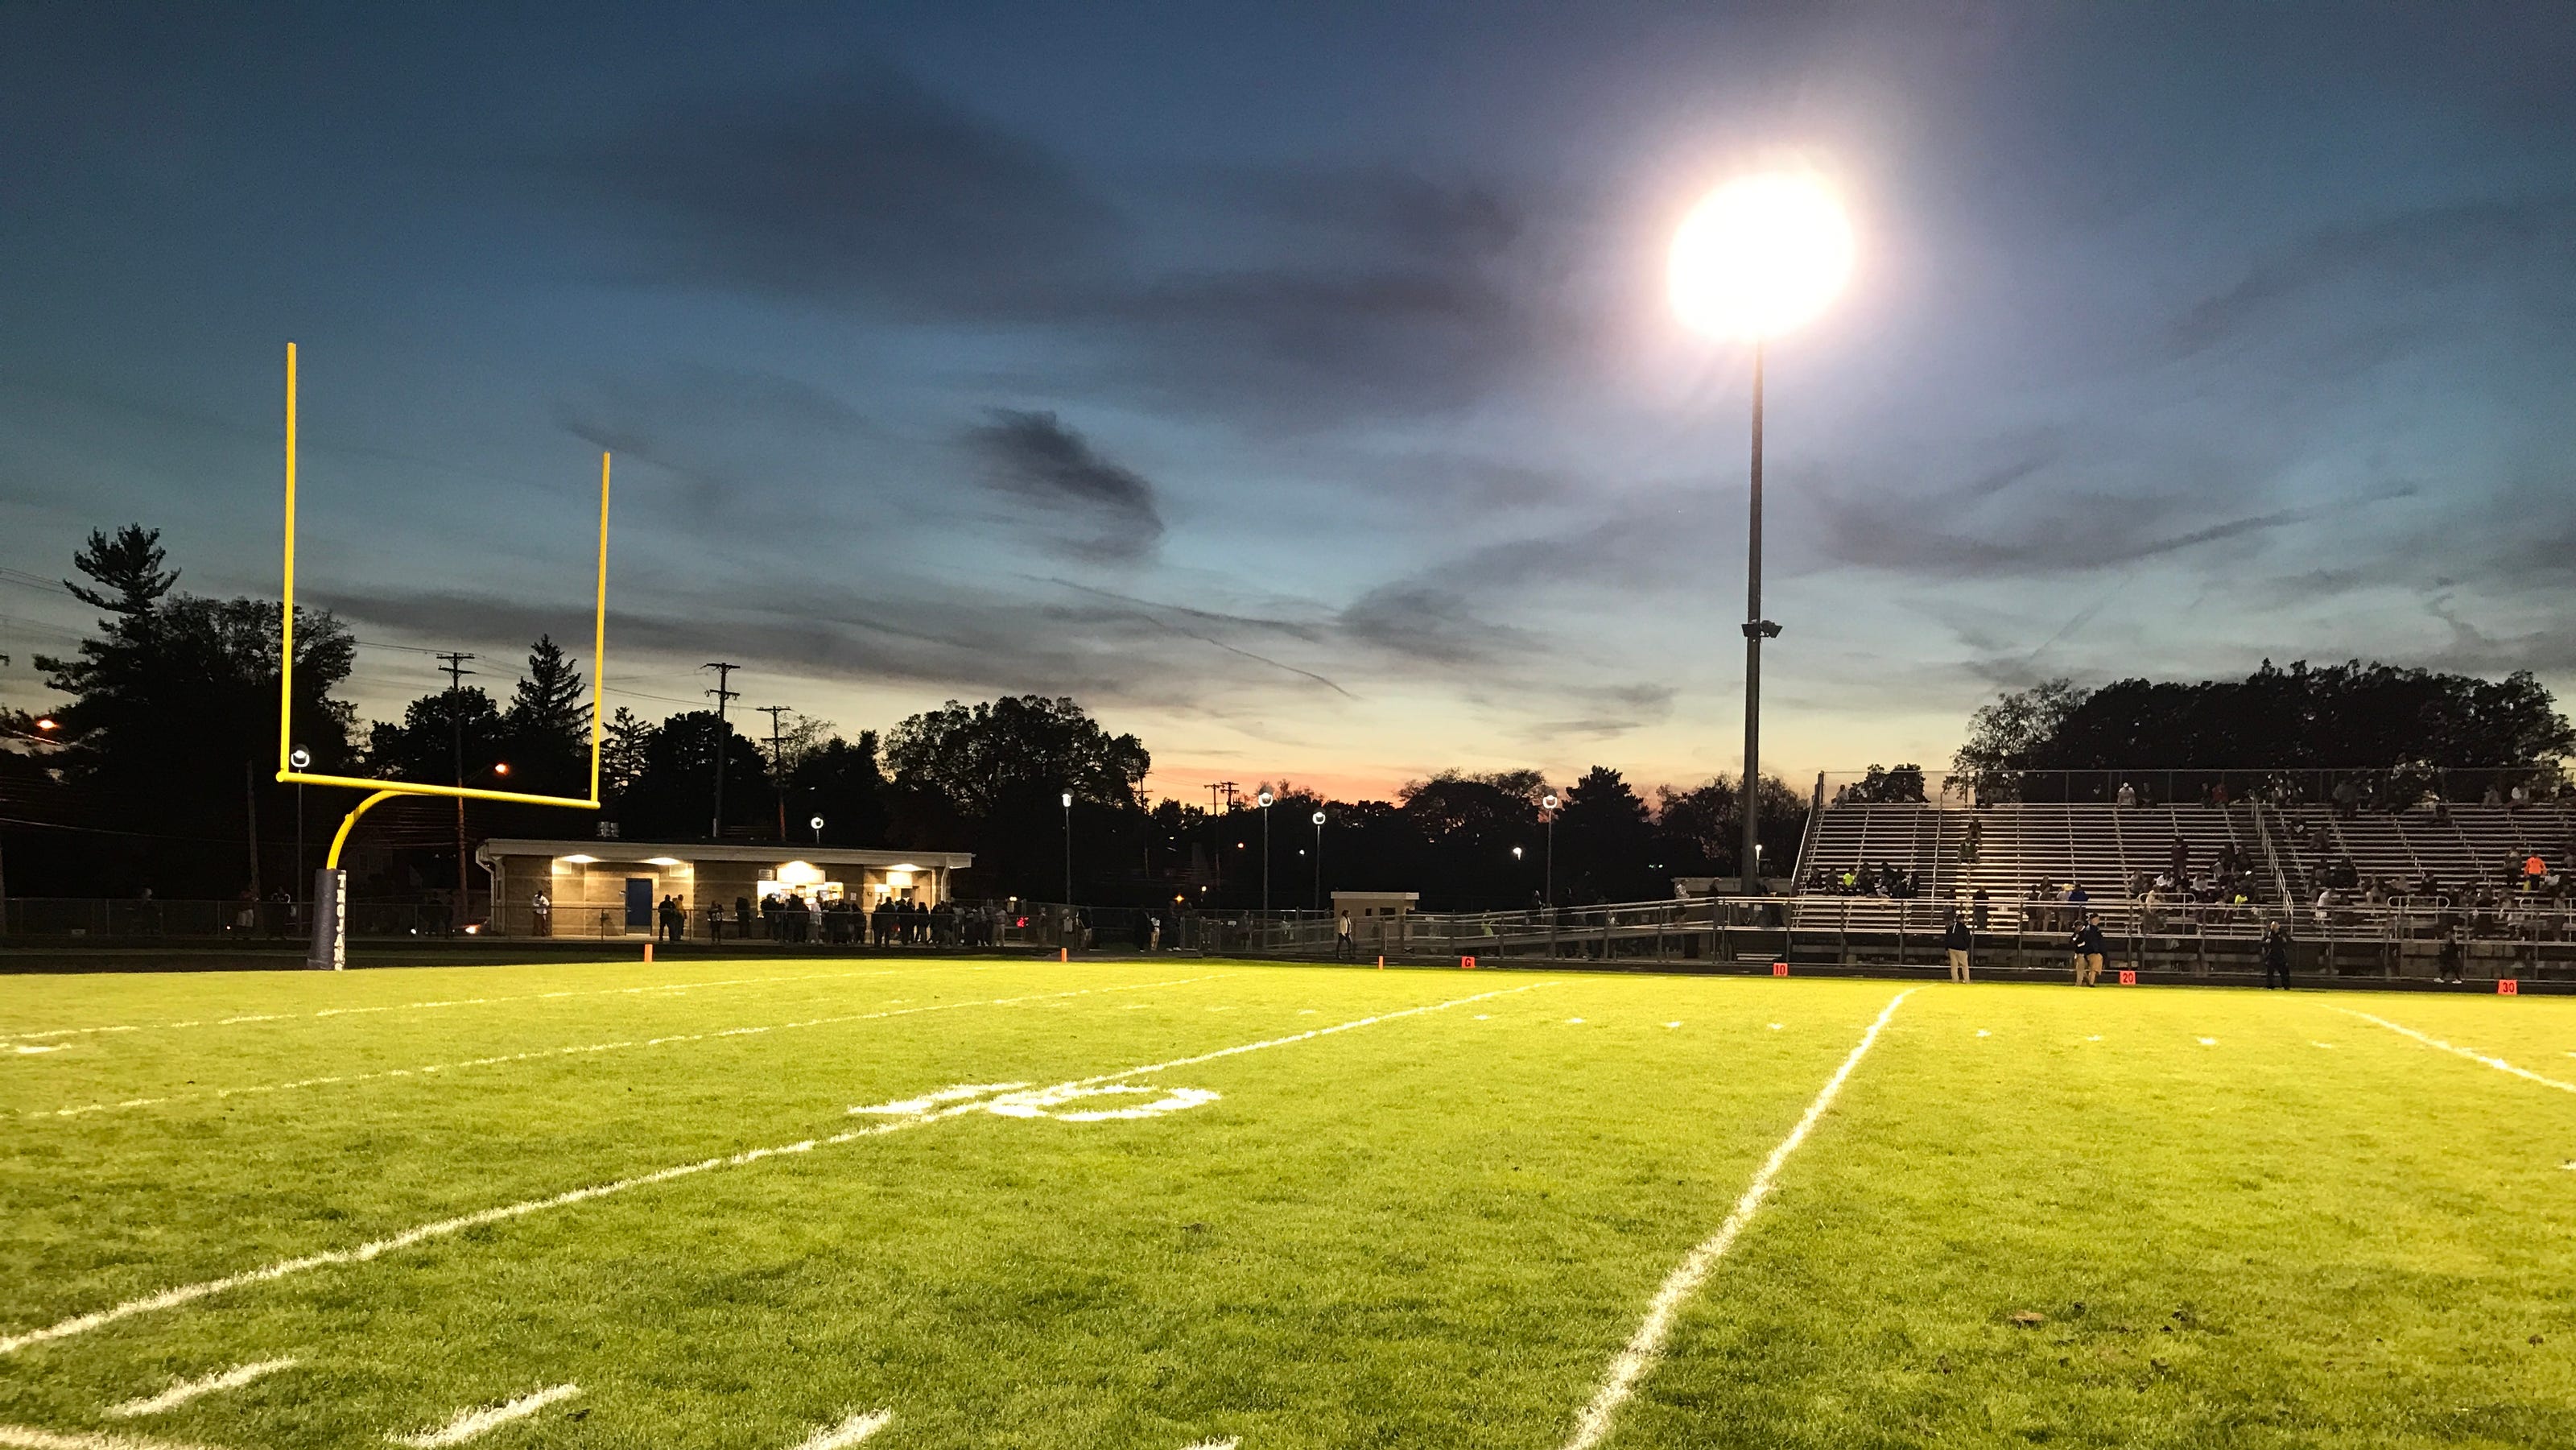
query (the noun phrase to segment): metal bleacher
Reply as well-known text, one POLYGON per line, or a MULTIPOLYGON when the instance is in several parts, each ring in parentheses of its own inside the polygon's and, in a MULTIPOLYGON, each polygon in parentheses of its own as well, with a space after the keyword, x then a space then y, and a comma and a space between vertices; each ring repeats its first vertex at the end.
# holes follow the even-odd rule
POLYGON ((2576 813, 2555 802, 2515 809, 2501 806, 2453 805, 2441 810, 2420 807, 2397 813, 2358 812, 2342 817, 2326 806, 2268 807, 2270 835, 2293 892, 2304 899, 2318 891, 2321 869, 2336 856, 2349 858, 2361 883, 2383 880, 2409 894, 2428 878, 2440 892, 2452 892, 2478 883, 2503 884, 2517 862, 2532 854, 2563 864, 2576 849, 2576 813), (2322 851, 2310 844, 2321 833, 2322 851))
POLYGON ((2337 815, 2331 806, 2061 803, 1996 803, 1973 809, 1947 802, 1820 805, 1808 828, 1797 876, 1801 897, 1836 896, 1836 919, 1859 929, 1923 914, 1904 901, 1845 897, 1809 884, 1820 870, 1829 883, 1865 865, 1900 867, 1916 882, 1912 903, 1952 902, 1984 889, 1994 912, 2009 912, 2038 893, 2053 897, 2074 884, 2099 901, 2132 896, 2141 882, 2169 868, 2177 836, 2186 844, 2193 872, 2207 871, 2223 847, 2233 845, 2249 865, 2247 892, 2256 903, 2311 900, 2330 861, 2348 857, 2363 885, 2383 879, 2392 898, 2413 894, 2427 878, 2445 895, 2479 884, 2505 885, 2514 864, 2535 853, 2553 864, 2576 859, 2576 808, 2554 801, 2518 808, 2470 805, 2337 815), (1973 862, 1961 858, 1973 820, 1978 848, 1973 862))
POLYGON ((1800 873, 1801 890, 1819 867, 1830 881, 1865 864, 1898 865, 1918 881, 1917 899, 1949 900, 1985 890, 1998 908, 2028 898, 2035 886, 2054 892, 2079 884, 2093 897, 2128 896, 2137 882, 2169 867, 2176 837, 2187 843, 2193 870, 2205 870, 2225 846, 2234 845, 2252 867, 2257 901, 2277 897, 2253 806, 2156 805, 2128 807, 2095 803, 1996 804, 1973 810, 1953 805, 1871 803, 1823 807, 1811 828, 1800 873), (1961 847, 1974 820, 1978 845, 1975 862, 1961 860, 1961 847))

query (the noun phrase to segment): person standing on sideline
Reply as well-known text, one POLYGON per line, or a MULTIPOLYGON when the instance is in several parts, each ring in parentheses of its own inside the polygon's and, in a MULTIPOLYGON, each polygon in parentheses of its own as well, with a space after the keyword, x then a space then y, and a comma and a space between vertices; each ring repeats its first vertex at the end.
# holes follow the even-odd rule
POLYGON ((2465 948, 2458 928, 2454 927, 2445 933, 2439 949, 2439 980, 2448 983, 2461 983, 2464 979, 2465 948))
POLYGON ((1347 909, 1337 914, 1336 959, 1351 959, 1354 955, 1353 922, 1347 909))
POLYGON ((2264 975, 2263 986, 2268 989, 2276 986, 2287 991, 2289 983, 2290 938, 2286 926, 2278 921, 2266 926, 2261 943, 2260 952, 2264 975))
POLYGON ((2107 948, 2098 913, 2089 913, 2072 936, 2077 985, 2089 987, 2096 985, 2105 964, 2107 948))
POLYGON ((1964 984, 1970 980, 1970 951, 1974 939, 1965 915, 1955 909, 1950 913, 1945 933, 1945 944, 1950 980, 1964 984))

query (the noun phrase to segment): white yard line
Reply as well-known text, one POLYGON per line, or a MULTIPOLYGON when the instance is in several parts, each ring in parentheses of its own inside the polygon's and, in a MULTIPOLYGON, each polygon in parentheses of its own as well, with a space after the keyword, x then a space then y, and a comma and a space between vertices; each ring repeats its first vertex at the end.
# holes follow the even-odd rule
POLYGON ((0 1425, 0 1446, 13 1450, 206 1450, 202 1447, 178 1442, 100 1433, 62 1433, 22 1426, 0 1425))
POLYGON ((408 1068, 319 1076, 283 1082, 78 1105, 66 1108, 25 1110, 20 1116, 31 1119, 68 1118, 203 1099, 218 1100, 322 1086, 344 1085, 432 1075, 464 1069, 719 1039, 899 1017, 971 1007, 1005 1005, 1106 992, 1140 990, 1212 980, 1227 973, 1147 983, 1122 984, 1071 991, 974 1000, 643 1039, 574 1045, 408 1068))
POLYGON ((444 1427, 419 1434, 387 1437, 395 1443, 416 1450, 439 1450, 471 1440, 503 1424, 532 1415, 549 1405, 577 1396, 582 1392, 577 1385, 567 1383, 549 1387, 501 1404, 462 1411, 444 1427))
MULTIPOLYGON (((230 1290, 280 1279, 316 1269, 368 1262, 382 1255, 480 1227, 704 1173, 906 1130, 985 1110, 982 1101, 968 1101, 919 1116, 903 1117, 827 1136, 710 1158, 432 1222, 345 1249, 323 1251, 192 1284, 182 1285, 16 1334, 0 1336, 0 1355, 12 1355, 28 1347, 75 1337, 138 1315, 175 1308, 230 1290)), ((1554 984, 1541 982, 1382 1014, 1324 1028, 1065 1083, 1058 1087, 1088 1086, 1276 1047, 1554 984)))
POLYGON ((866 1440, 885 1428, 893 1419, 892 1412, 882 1410, 851 1414, 836 1425, 821 1428, 797 1446, 794 1450, 845 1450, 866 1440))
POLYGON ((1640 1325, 1616 1357, 1564 1449, 1591 1450, 1607 1436, 1616 1413, 1660 1355, 1679 1309, 1701 1286, 1763 1204, 1785 1162, 1805 1140, 1912 988, 1894 995, 1843 1062, 1822 1087, 1791 1131, 1772 1151, 1715 1234, 1692 1249, 1656 1292, 1640 1325))
MULTIPOLYGON (((611 988, 569 989, 537 993, 418 1001, 406 1003, 325 1008, 306 1014, 289 1013, 249 1014, 216 1019, 194 1019, 146 1024, 129 1024, 22 1031, 0 1031, 0 1042, 29 1041, 85 1035, 218 1026, 289 1020, 316 1020, 341 1016, 558 999, 586 996, 670 993, 748 985, 842 980, 857 977, 897 975, 911 968, 886 968, 847 972, 787 975, 611 988)), ((968 969, 981 970, 985 964, 969 964, 968 969)))
POLYGON ((121 1403, 108 1408, 106 1413, 113 1417, 129 1418, 166 1412, 208 1394, 242 1387, 270 1374, 294 1367, 300 1362, 293 1358, 282 1358, 244 1365, 193 1380, 176 1383, 158 1394, 121 1403))
POLYGON ((2337 1010, 2380 1026, 2428 1046, 2452 1053, 2495 1069, 2561 1091, 2576 1093, 2576 1085, 2536 1073, 2499 1058, 2486 1055, 2451 1043, 2371 1014, 2347 1008, 2337 1010))

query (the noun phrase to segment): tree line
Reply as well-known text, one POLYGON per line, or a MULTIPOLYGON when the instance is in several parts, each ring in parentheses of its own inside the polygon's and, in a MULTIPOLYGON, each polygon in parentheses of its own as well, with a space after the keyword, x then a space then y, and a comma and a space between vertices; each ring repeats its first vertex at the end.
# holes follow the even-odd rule
MULTIPOLYGON (((1603 765, 1563 788, 1551 831, 1540 772, 1436 773, 1382 800, 1336 801, 1283 780, 1269 783, 1272 807, 1206 808, 1145 793, 1152 756, 1137 736, 1109 732, 1072 700, 1031 695, 937 707, 849 737, 812 718, 760 741, 712 710, 684 710, 654 722, 619 706, 602 723, 602 816, 624 841, 732 840, 975 852, 974 891, 1052 901, 1070 892, 1088 904, 1301 909, 1336 887, 1420 891, 1425 908, 1496 908, 1665 896, 1675 876, 1734 874, 1740 784, 1728 776, 1644 795, 1603 765)), ((277 784, 279 605, 184 593, 155 531, 134 525, 88 536, 65 587, 100 616, 74 653, 35 660, 65 703, 42 715, 11 711, 0 726, 19 748, 0 752, 0 825, 13 895, 208 897, 303 887, 348 800, 277 784)), ((297 609, 293 736, 316 772, 580 797, 588 790, 590 711, 583 669, 549 637, 536 640, 506 697, 465 682, 412 699, 397 719, 363 723, 340 693, 353 671, 356 641, 328 611, 297 609)), ((361 830, 355 890, 378 898, 437 892, 456 881, 453 802, 412 798, 380 807, 361 830)), ((594 818, 559 808, 468 802, 467 838, 591 836, 594 818)), ((1765 861, 1784 871, 1795 852, 1807 802, 1781 779, 1762 784, 1765 861)))
POLYGON ((2006 693, 1975 711, 1953 763, 1954 776, 1989 798, 2058 799, 2099 792, 2121 772, 2159 779, 2170 771, 2180 793, 2230 781, 2239 793, 2273 778, 2292 785, 2348 773, 2373 776, 2392 800, 2412 801, 2428 789, 2471 800, 2499 782, 2556 791, 2576 735, 2548 689, 2526 670, 2495 680, 2359 660, 2319 667, 2300 660, 2283 669, 2267 660, 2244 680, 2180 682, 2127 678, 2090 688, 2062 678, 2006 693))

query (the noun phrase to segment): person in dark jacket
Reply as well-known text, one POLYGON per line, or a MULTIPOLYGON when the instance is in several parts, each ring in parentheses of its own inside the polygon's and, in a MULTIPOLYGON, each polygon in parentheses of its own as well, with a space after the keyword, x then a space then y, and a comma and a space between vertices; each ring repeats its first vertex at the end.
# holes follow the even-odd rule
POLYGON ((2455 927, 2445 933, 2439 949, 2439 980, 2449 983, 2458 983, 2464 980, 2465 949, 2459 930, 2455 927))
POLYGON ((1951 981, 1963 983, 1970 981, 1970 951, 1974 937, 1964 914, 1954 909, 1950 914, 1944 937, 1950 977, 1951 981))
POLYGON ((2098 913, 2088 914, 2072 936, 2075 980, 2079 986, 2096 986, 2105 963, 2107 948, 2098 913))
POLYGON ((2285 925, 2275 921, 2267 926, 2261 941, 2260 952, 2263 969, 2263 986, 2268 989, 2277 986, 2285 991, 2289 985, 2290 936, 2285 925))

